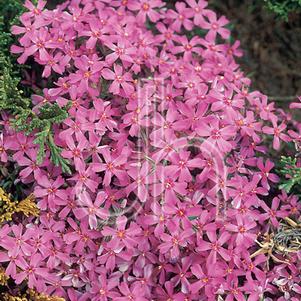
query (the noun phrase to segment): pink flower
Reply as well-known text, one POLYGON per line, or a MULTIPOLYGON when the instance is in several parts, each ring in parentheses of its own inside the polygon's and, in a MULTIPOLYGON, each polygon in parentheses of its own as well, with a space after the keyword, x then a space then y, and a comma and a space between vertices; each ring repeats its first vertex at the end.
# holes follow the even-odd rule
POLYGON ((65 235, 64 233, 64 241, 65 241, 67 245, 72 245, 72 248, 74 248, 76 252, 80 254, 85 247, 89 247, 90 250, 95 252, 99 249, 95 243, 95 239, 97 239, 101 237, 100 233, 97 231, 90 229, 90 227, 87 219, 82 220, 79 226, 73 219, 67 217, 67 221, 70 226, 69 229, 65 235), (75 243, 75 248, 74 246, 75 243))
POLYGON ((278 197, 273 197, 271 208, 263 201, 260 202, 260 205, 265 212, 260 215, 259 219, 261 222, 266 220, 269 219, 269 220, 272 224, 274 227, 278 227, 279 223, 278 219, 288 216, 288 214, 287 212, 283 210, 279 210, 278 208, 280 204, 280 200, 278 197))
POLYGON ((270 187, 268 183, 268 179, 269 180, 274 183, 275 183, 279 182, 279 178, 276 174, 272 173, 270 173, 270 171, 274 166, 274 164, 269 160, 266 161, 265 166, 262 159, 263 158, 259 158, 257 162, 257 167, 260 169, 262 178, 261 177, 261 182, 264 188, 269 189, 270 187))
POLYGON ((4 163, 7 162, 8 158, 8 155, 6 151, 6 148, 4 140, 3 133, 1 133, 0 136, 0 161, 4 163))
POLYGON ((24 53, 18 58, 18 62, 21 64, 25 63, 28 57, 36 53, 36 51, 39 55, 39 59, 46 62, 49 55, 46 49, 47 48, 52 48, 52 44, 51 44, 49 36, 49 32, 44 28, 41 28, 36 31, 30 37, 32 44, 25 47, 24 53))
POLYGON ((42 76, 46 78, 50 76, 52 70, 59 74, 62 74, 65 70, 65 68, 68 62, 68 58, 64 56, 60 53, 55 54, 54 56, 48 53, 47 52, 46 56, 41 62, 45 67, 42 76))
POLYGON ((116 45, 112 43, 109 39, 107 41, 105 38, 105 45, 110 48, 110 49, 114 52, 109 54, 106 56, 106 62, 110 65, 111 65, 118 59, 119 59, 124 63, 131 63, 133 62, 132 55, 133 57, 136 53, 136 48, 134 47, 130 47, 130 45, 126 40, 120 39, 117 41, 116 45))
POLYGON ((289 136, 283 133, 282 133, 286 128, 286 126, 284 122, 283 122, 278 126, 277 127, 277 123, 274 119, 272 122, 273 126, 273 128, 266 126, 262 129, 264 133, 268 134, 273 135, 273 147, 276 151, 277 150, 280 148, 280 140, 282 140, 286 142, 290 141, 290 140, 289 136))
POLYGON ((104 158, 105 162, 106 163, 93 163, 93 170, 96 172, 100 172, 105 171, 105 175, 103 180, 103 184, 107 187, 110 183, 113 175, 114 175, 122 182, 126 181, 127 177, 126 173, 122 168, 121 166, 126 162, 126 156, 122 154, 113 157, 107 147, 105 147, 100 151, 104 158))
POLYGON ((126 189, 128 196, 130 192, 134 191, 137 196, 141 202, 146 202, 146 201, 148 197, 147 187, 146 186, 149 182, 148 176, 150 172, 150 168, 148 163, 144 163, 140 169, 137 165, 137 167, 133 167, 127 171, 127 173, 131 178, 135 180, 136 181, 132 183, 127 186, 126 189))
POLYGON ((185 104, 179 104, 178 108, 184 118, 175 122, 174 127, 177 130, 189 130, 189 129, 193 130, 193 131, 197 129, 201 123, 207 119, 203 116, 207 113, 208 107, 209 106, 205 103, 201 103, 197 105, 195 109, 185 104))
POLYGON ((146 20, 147 15, 152 22, 157 22, 160 18, 160 14, 153 8, 157 8, 163 6, 163 2, 160 0, 151 0, 153 1, 145 0, 139 0, 128 3, 128 7, 129 9, 135 11, 139 10, 139 11, 137 15, 137 21, 143 24, 146 20))
POLYGON ((207 1, 203 0, 195 1, 197 0, 186 0, 187 4, 193 9, 194 13, 194 24, 202 27, 204 23, 204 16, 210 11, 207 9, 204 8, 208 5, 207 1))
POLYGON ((238 215, 236 217, 237 225, 231 224, 226 225, 226 229, 229 231, 237 233, 236 236, 236 244, 241 247, 246 248, 253 244, 257 236, 256 234, 251 232, 250 230, 256 227, 256 223, 253 221, 247 216, 243 218, 238 215))
MULTIPOLYGON (((289 109, 300 109, 301 107, 301 103, 296 103, 291 103, 289 107, 291 108, 289 109)), ((301 102, 301 96, 297 98, 299 99, 300 102, 301 102)))
POLYGON ((156 175, 158 180, 158 182, 153 184, 153 186, 152 195, 155 197, 159 196, 162 192, 164 194, 165 202, 170 203, 174 203, 177 199, 176 193, 183 195, 185 195, 186 191, 187 183, 183 182, 177 182, 174 176, 175 176, 176 171, 172 166, 168 166, 164 167, 160 165, 157 169, 156 175))
POLYGON ((229 21, 223 16, 219 19, 217 19, 216 13, 215 13, 211 11, 206 13, 206 17, 207 17, 209 21, 208 23, 206 22, 202 24, 202 27, 209 30, 206 37, 210 40, 214 40, 216 37, 217 33, 219 33, 220 34, 222 38, 226 39, 230 36, 230 32, 228 29, 224 28, 225 25, 229 23, 229 21))
POLYGON ((89 19, 88 25, 89 23, 90 30, 87 30, 81 31, 81 36, 88 36, 89 38, 86 43, 86 45, 87 49, 91 49, 94 48, 98 40, 99 41, 103 41, 105 37, 105 34, 109 32, 108 28, 106 26, 102 26, 102 24, 101 23, 97 21, 98 20, 94 18, 90 20, 89 19))
POLYGON ((61 177, 56 177, 58 178, 54 181, 50 180, 44 175, 40 177, 39 178, 39 186, 35 187, 34 193, 37 198, 42 198, 39 202, 40 207, 45 210, 48 207, 51 211, 56 212, 58 206, 63 205, 64 205, 64 201, 63 200, 68 197, 67 196, 66 191, 62 189, 59 189, 65 182, 63 178, 61 177))
POLYGON ((180 248, 185 248, 188 244, 188 238, 189 238, 193 235, 193 231, 192 229, 188 229, 183 231, 180 231, 179 227, 175 224, 174 223, 170 223, 168 227, 170 234, 164 233, 161 234, 160 238, 163 242, 159 245, 159 249, 162 254, 166 254, 168 252, 170 255, 171 259, 177 259, 180 255, 180 248))
POLYGON ((134 90, 133 86, 128 82, 132 82, 132 79, 130 73, 126 72, 127 73, 123 73, 123 69, 120 65, 114 64, 114 72, 107 68, 103 69, 102 71, 102 75, 105 79, 109 80, 113 80, 112 84, 110 86, 109 91, 114 94, 119 94, 120 92, 120 85, 126 94, 126 95, 130 95, 134 90))
POLYGON ((137 301, 147 301, 147 300, 144 296, 144 290, 138 286, 134 285, 133 284, 130 288, 126 283, 121 283, 119 286, 120 292, 122 293, 123 297, 117 297, 113 300, 120 301, 126 301, 130 300, 137 301))
POLYGON ((207 261, 206 261, 208 266, 216 264, 217 260, 217 254, 219 254, 223 259, 227 261, 230 260, 230 256, 228 250, 223 247, 222 246, 229 240, 230 236, 230 234, 226 232, 222 233, 218 239, 216 231, 209 231, 205 234, 207 235, 210 242, 208 242, 204 240, 199 241, 197 249, 198 253, 199 252, 210 250, 209 256, 207 257, 207 261))
POLYGON ((172 19, 172 21, 171 28, 180 33, 182 25, 186 30, 192 30, 193 26, 193 22, 189 19, 193 17, 194 13, 192 9, 186 7, 186 4, 181 2, 176 2, 175 6, 176 10, 177 11, 169 9, 165 17, 172 19))
POLYGON ((98 186, 99 178, 92 169, 92 166, 86 167, 85 163, 81 160, 78 166, 78 171, 74 176, 69 179, 71 181, 75 181, 76 183, 74 187, 74 190, 78 193, 79 193, 87 188, 91 190, 89 191, 95 192, 98 186))
POLYGON ((191 268, 191 270, 192 274, 196 276, 198 280, 190 285, 191 290, 193 293, 197 293, 198 291, 204 287, 205 287, 205 293, 208 298, 210 295, 210 287, 211 283, 215 280, 213 279, 217 277, 219 278, 221 275, 221 271, 218 267, 218 265, 211 265, 210 268, 204 268, 204 270, 200 264, 194 264, 191 268))
POLYGON ((104 67, 104 63, 100 61, 99 60, 98 56, 95 54, 92 58, 92 59, 84 55, 76 59, 74 65, 78 68, 77 72, 70 75, 70 83, 72 84, 79 83, 79 84, 78 88, 79 92, 83 93, 88 90, 90 94, 93 90, 90 86, 91 83, 95 84, 99 79, 100 72, 103 68, 104 67))
POLYGON ((84 156, 83 151, 87 149, 88 145, 88 142, 84 136, 82 136, 77 145, 74 143, 74 139, 70 136, 66 136, 66 144, 69 147, 62 151, 62 156, 65 158, 69 159, 73 159, 76 169, 79 170, 84 159, 84 156))
POLYGON ((155 201, 150 205, 151 207, 152 212, 145 216, 143 220, 146 225, 153 225, 155 226, 154 233, 156 237, 160 238, 162 233, 164 232, 166 223, 170 220, 164 212, 163 209, 158 202, 155 202, 155 201))
POLYGON ((228 140, 235 135, 235 127, 230 125, 222 127, 219 120, 216 118, 212 118, 214 119, 210 120, 210 124, 205 123, 204 121, 200 123, 196 129, 197 134, 201 136, 202 137, 209 137, 203 142, 203 147, 211 149, 215 147, 215 146, 223 153, 228 152, 233 148, 233 144, 230 142, 228 140))
POLYGON ((20 262, 18 262, 19 266, 20 267, 22 271, 14 276, 16 284, 21 284, 21 282, 25 279, 29 280, 28 281, 28 287, 30 288, 39 287, 39 281, 44 278, 44 279, 47 278, 47 269, 45 268, 41 268, 40 266, 43 260, 41 255, 40 254, 36 254, 31 257, 29 265, 28 263, 24 264, 20 262))
POLYGON ((12 248, 8 253, 4 252, 1 252, 0 255, 0 262, 3 263, 8 263, 8 264, 5 271, 6 275, 11 276, 9 277, 15 278, 17 274, 17 267, 24 265, 26 265, 26 262, 22 255, 19 252, 19 255, 17 249, 12 248))
POLYGON ((31 12, 25 12, 23 16, 27 18, 30 17, 38 18, 41 14, 47 2, 42 0, 40 0, 37 2, 37 6, 35 6, 28 0, 26 0, 24 6, 31 12))
POLYGON ((129 249, 133 249, 138 243, 137 239, 141 232, 141 230, 138 225, 132 222, 128 228, 126 228, 127 218, 124 216, 119 216, 116 221, 116 223, 117 229, 114 229, 107 226, 105 226, 101 232, 104 236, 112 236, 112 240, 110 242, 110 246, 114 248, 115 247, 120 244, 124 246, 129 249))
POLYGON ((106 278, 105 274, 101 274, 98 278, 98 279, 92 282, 91 293, 95 296, 90 300, 93 301, 105 301, 110 300, 107 298, 113 299, 115 299, 114 300, 120 296, 117 292, 113 290, 118 284, 114 278, 108 279, 106 278))
POLYGON ((173 48, 173 52, 174 54, 183 53, 183 57, 184 61, 190 61, 192 58, 194 53, 196 54, 200 54, 201 52, 201 48, 196 46, 200 44, 200 40, 197 36, 193 37, 189 42, 186 36, 182 36, 177 38, 177 42, 182 45, 181 46, 177 46, 173 48))
POLYGON ((103 220, 107 219, 109 216, 109 212, 105 209, 100 207, 105 201, 105 193, 103 192, 98 192, 94 203, 92 202, 90 194, 86 191, 83 191, 79 196, 77 202, 82 207, 76 208, 73 211, 77 219, 81 220, 85 218, 86 217, 88 217, 89 223, 91 229, 96 229, 97 227, 97 217, 98 217, 103 220))

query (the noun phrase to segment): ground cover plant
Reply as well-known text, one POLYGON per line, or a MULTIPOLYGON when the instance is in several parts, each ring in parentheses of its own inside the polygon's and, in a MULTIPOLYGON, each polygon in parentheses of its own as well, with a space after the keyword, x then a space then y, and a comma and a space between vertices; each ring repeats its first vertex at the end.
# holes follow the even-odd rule
MULTIPOLYGON (((208 8, 206 1, 187 0, 174 2, 136 0, 114 1, 73 0, 64 2, 51 9, 41 0, 36 3, 25 0, 25 10, 11 29, 17 40, 10 48, 18 63, 33 66, 22 84, 33 90, 29 99, 16 92, 19 84, 8 77, 14 67, 8 61, 1 70, 2 83, 0 155, 3 188, 0 192, 1 209, 0 250, 2 299, 7 300, 117 300, 177 300, 250 300, 299 300, 301 295, 300 278, 300 240, 301 234, 299 193, 300 171, 299 153, 301 137, 300 124, 287 112, 278 108, 259 91, 249 91, 250 82, 234 59, 242 55, 238 41, 230 43, 229 21, 208 8)), ((291 109, 299 109, 300 105, 296 100, 291 109)))

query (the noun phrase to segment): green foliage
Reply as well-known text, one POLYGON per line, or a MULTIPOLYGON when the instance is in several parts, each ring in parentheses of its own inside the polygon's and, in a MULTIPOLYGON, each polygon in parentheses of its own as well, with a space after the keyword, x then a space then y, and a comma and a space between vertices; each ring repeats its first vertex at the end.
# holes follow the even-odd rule
POLYGON ((301 10, 301 0, 263 0, 266 2, 266 6, 282 18, 285 18, 283 19, 288 20, 288 16, 290 12, 300 12, 301 10))
POLYGON ((2 22, 2 29, 5 33, 9 34, 10 27, 14 24, 18 23, 17 17, 18 18, 25 10, 23 3, 25 1, 19 0, 12 0, 6 1, 4 0, 0 2, 0 17, 1 15, 3 19, 2 22))
POLYGON ((278 172, 282 177, 282 179, 281 183, 279 187, 280 189, 284 189, 288 193, 292 191, 292 189, 297 190, 294 188, 298 188, 301 187, 301 167, 297 167, 297 158, 288 157, 282 156, 280 160, 280 162, 278 172))
POLYGON ((68 117, 67 111, 68 107, 61 108, 56 104, 52 104, 47 103, 39 108, 39 112, 35 113, 31 108, 31 100, 23 96, 22 90, 18 90, 19 79, 12 77, 12 69, 11 62, 0 53, 0 109, 10 113, 15 117, 11 120, 11 124, 17 131, 21 131, 28 135, 34 132, 36 137, 34 142, 39 145, 39 149, 37 163, 41 163, 46 155, 45 146, 48 146, 51 153, 51 160, 56 166, 60 165, 64 172, 70 172, 67 161, 61 157, 61 149, 55 145, 52 134, 52 128, 53 124, 60 123, 68 117))
POLYGON ((24 10, 21 0, 11 0, 9 1, 1 1, 0 6, 0 97, 0 111, 5 111, 10 113, 13 117, 10 122, 16 131, 21 131, 28 135, 34 132, 35 138, 34 142, 39 145, 39 149, 36 163, 41 164, 46 155, 46 148, 50 149, 50 160, 57 166, 61 166, 64 173, 65 172, 71 173, 67 160, 61 157, 61 148, 56 145, 54 141, 52 128, 54 124, 60 123, 68 117, 67 111, 68 107, 61 108, 56 104, 52 104, 47 103, 39 108, 38 114, 32 110, 32 103, 30 98, 25 96, 25 88, 20 85, 21 70, 24 66, 17 65, 9 51, 10 47, 15 41, 10 32, 10 27, 14 24, 18 23, 18 17, 24 10))

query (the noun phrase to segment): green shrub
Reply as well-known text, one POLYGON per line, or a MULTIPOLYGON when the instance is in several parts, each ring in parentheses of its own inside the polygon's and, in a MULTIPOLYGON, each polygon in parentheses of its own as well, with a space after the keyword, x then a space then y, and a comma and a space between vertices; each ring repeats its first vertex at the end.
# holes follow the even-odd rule
POLYGON ((289 13, 294 12, 300 12, 301 10, 301 0, 264 0, 266 3, 267 7, 278 15, 286 20, 288 20, 288 17, 289 13))

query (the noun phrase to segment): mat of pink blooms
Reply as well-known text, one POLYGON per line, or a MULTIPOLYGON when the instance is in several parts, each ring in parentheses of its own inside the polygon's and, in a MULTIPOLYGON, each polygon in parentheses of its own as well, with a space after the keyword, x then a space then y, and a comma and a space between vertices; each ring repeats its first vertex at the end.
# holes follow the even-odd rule
POLYGON ((238 41, 230 43, 229 21, 208 8, 205 0, 177 1, 175 5, 157 0, 69 0, 52 10, 45 9, 46 2, 39 0, 37 6, 25 0, 27 11, 20 18, 21 26, 13 26, 12 31, 19 39, 19 44, 12 47, 12 52, 18 55, 18 63, 25 63, 29 57, 41 66, 41 77, 57 76, 57 82, 49 82, 43 96, 33 95, 32 99, 35 111, 46 102, 64 105, 71 101, 68 118, 54 129, 55 143, 63 148, 62 156, 69 160, 73 174, 66 174, 52 164, 47 153, 43 164, 36 166, 37 145, 33 143, 34 137, 13 132, 7 121, 8 116, 2 113, 3 137, 2 165, 9 159, 21 168, 20 180, 31 187, 41 211, 40 218, 29 218, 22 224, 8 223, 0 229, 0 260, 8 275, 18 284, 27 281, 29 287, 53 296, 60 296, 72 301, 94 301, 201 300, 296 301, 301 299, 300 272, 300 254, 293 253, 289 255, 290 264, 272 261, 267 254, 249 257, 260 248, 255 241, 259 233, 275 231, 284 217, 300 217, 301 205, 296 197, 277 190, 279 179, 273 169, 280 150, 289 141, 301 139, 300 126, 289 114, 277 108, 261 92, 249 90, 250 81, 239 68, 234 58, 242 56, 238 41))

